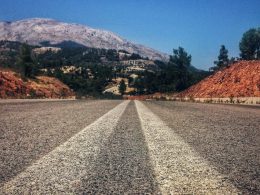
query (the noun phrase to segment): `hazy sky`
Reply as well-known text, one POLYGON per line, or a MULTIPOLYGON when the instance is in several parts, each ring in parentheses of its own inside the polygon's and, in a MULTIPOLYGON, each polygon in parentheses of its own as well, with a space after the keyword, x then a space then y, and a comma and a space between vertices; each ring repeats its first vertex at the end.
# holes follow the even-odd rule
POLYGON ((260 0, 161 0, 0 0, 0 20, 10 21, 35 17, 43 17, 57 19, 61 21, 85 24, 92 27, 109 30, 131 41, 143 44, 166 53, 171 54, 173 48, 180 46, 184 47, 192 56, 192 64, 198 68, 207 69, 212 66, 213 62, 217 57, 219 50, 221 44, 225 44, 228 49, 231 56, 239 56, 239 50, 238 45, 243 33, 250 28, 255 27, 260 27, 260 0))

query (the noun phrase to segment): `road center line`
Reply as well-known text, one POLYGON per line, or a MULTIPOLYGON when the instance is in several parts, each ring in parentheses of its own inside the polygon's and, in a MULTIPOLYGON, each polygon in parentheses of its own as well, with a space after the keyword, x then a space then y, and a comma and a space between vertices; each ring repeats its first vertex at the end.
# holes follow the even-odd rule
POLYGON ((72 137, 67 141, 40 159, 30 166, 23 172, 10 181, 6 183, 0 191, 1 194, 51 194, 72 193, 82 184, 80 179, 90 171, 94 165, 96 156, 100 153, 100 148, 115 128, 121 115, 123 114, 129 102, 130 101, 124 101, 91 124, 72 137))
POLYGON ((238 189, 233 186, 224 175, 222 175, 204 159, 187 143, 177 134, 170 128, 157 116, 148 108, 144 104, 139 101, 135 101, 137 110, 146 141, 148 145, 151 162, 154 167, 157 182, 158 182, 160 189, 163 194, 237 194, 239 193, 238 189))

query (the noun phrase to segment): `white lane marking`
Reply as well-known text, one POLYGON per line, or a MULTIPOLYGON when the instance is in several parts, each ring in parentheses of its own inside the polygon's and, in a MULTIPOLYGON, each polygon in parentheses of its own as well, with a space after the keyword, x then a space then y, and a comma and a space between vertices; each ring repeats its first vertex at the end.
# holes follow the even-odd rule
POLYGON ((64 143, 40 159, 10 181, 5 184, 2 189, 2 194, 50 194, 73 193, 74 190, 81 185, 80 179, 89 172, 95 163, 95 159, 100 150, 100 146, 104 143, 115 128, 121 116, 129 103, 129 101, 124 101, 88 126, 64 143))
POLYGON ((135 101, 137 110, 146 141, 148 145, 150 157, 155 170, 156 179, 163 194, 237 194, 239 193, 238 189, 228 182, 227 177, 218 173, 216 169, 212 166, 204 159, 176 133, 170 128, 157 116, 148 108, 144 104, 139 101, 135 101))

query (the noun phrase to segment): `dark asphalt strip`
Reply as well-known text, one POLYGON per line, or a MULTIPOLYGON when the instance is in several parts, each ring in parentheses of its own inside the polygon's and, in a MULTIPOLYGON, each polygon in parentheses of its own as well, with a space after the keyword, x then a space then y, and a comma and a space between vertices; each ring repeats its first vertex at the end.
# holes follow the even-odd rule
POLYGON ((87 174, 82 181, 82 185, 77 193, 90 194, 142 194, 149 193, 157 194, 159 191, 157 184, 154 178, 154 172, 150 160, 147 146, 144 135, 142 131, 137 112, 133 100, 128 106, 125 112, 122 116, 116 128, 102 148, 100 153, 97 158, 95 167, 88 176, 87 174))
POLYGON ((83 128, 91 123, 123 101, 58 101, 56 102, 40 102, 17 104, 1 104, 0 107, 0 180, 0 186, 5 182, 11 179, 37 160, 67 140, 83 128))
POLYGON ((244 194, 260 194, 260 176, 259 172, 260 162, 260 114, 259 110, 243 107, 237 107, 218 105, 194 104, 189 104, 178 102, 145 102, 145 105, 153 112, 157 115, 176 133, 195 150, 198 154, 209 162, 220 173, 227 176, 228 180, 244 194))

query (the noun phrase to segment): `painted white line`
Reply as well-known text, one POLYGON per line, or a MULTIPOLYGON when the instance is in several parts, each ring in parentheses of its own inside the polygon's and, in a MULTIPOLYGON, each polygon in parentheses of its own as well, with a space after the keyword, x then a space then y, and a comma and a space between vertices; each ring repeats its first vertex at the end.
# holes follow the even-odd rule
POLYGON ((101 117, 78 133, 67 141, 40 159, 10 181, 6 183, 0 191, 1 194, 64 194, 64 193, 68 194, 72 193, 81 185, 80 181, 91 169, 95 163, 95 159, 99 152, 102 145, 113 131, 117 124, 121 116, 124 112, 129 102, 130 101, 125 101, 120 104, 101 117))
POLYGON ((157 182, 158 182, 162 194, 237 194, 239 193, 238 189, 228 182, 227 177, 218 173, 216 169, 212 166, 204 159, 176 133, 170 128, 157 116, 148 108, 144 104, 139 101, 135 101, 136 106, 146 141, 148 145, 151 162, 154 167, 157 182))

